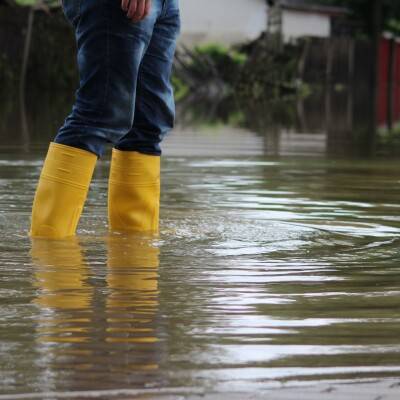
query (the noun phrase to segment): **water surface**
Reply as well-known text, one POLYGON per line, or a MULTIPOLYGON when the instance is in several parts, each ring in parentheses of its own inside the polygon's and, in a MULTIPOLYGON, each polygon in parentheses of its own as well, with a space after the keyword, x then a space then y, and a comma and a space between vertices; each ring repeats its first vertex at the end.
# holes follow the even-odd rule
POLYGON ((184 130, 170 139, 163 163, 162 226, 160 238, 108 234, 106 217, 107 157, 99 163, 77 238, 64 241, 28 240, 27 235, 31 203, 45 148, 27 154, 16 151, 2 154, 0 165, 0 380, 0 394, 60 391, 192 387, 187 391, 199 389, 223 391, 237 390, 258 391, 284 383, 288 385, 311 381, 344 380, 358 381, 369 378, 400 377, 400 253, 400 161, 384 159, 335 159, 325 157, 322 150, 306 156, 271 156, 262 138, 247 131, 234 131, 229 142, 229 127, 221 133, 184 130))

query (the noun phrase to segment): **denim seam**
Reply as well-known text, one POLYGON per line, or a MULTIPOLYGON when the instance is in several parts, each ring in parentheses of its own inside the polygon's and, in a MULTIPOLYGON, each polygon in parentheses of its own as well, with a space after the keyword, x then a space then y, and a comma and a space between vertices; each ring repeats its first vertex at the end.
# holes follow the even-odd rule
POLYGON ((76 16, 75 19, 77 21, 75 30, 78 31, 78 29, 79 29, 82 18, 81 17, 81 10, 82 0, 79 0, 78 3, 78 11, 76 16))
POLYGON ((164 17, 166 15, 167 7, 167 0, 162 0, 163 4, 162 3, 162 8, 160 13, 160 17, 164 17))
MULTIPOLYGON (((135 104, 141 104, 141 97, 142 91, 140 82, 142 81, 142 65, 146 52, 144 52, 144 53, 141 64, 140 64, 138 72, 137 80, 136 95, 136 99, 135 104)), ((132 129, 134 128, 134 126, 135 114, 134 117, 132 129)), ((146 50, 147 52, 147 49, 146 50)), ((135 107, 136 109, 136 106, 135 107)))
MULTIPOLYGON (((147 39, 141 60, 138 70, 136 88, 134 112, 131 130, 133 130, 134 127, 135 115, 136 104, 141 104, 141 100, 142 96, 141 97, 142 92, 140 82, 141 82, 142 72, 142 65, 147 52, 150 45, 151 40, 151 36, 150 39, 147 39)), ((153 30, 154 32, 154 28, 153 26, 153 30)))
POLYGON ((81 12, 82 0, 79 0, 78 5, 78 14, 79 20, 78 25, 80 24, 81 20, 81 12))
POLYGON ((109 87, 110 75, 110 24, 110 20, 111 10, 110 12, 106 12, 106 43, 106 78, 104 91, 103 102, 102 106, 104 106, 107 102, 108 91, 109 87))

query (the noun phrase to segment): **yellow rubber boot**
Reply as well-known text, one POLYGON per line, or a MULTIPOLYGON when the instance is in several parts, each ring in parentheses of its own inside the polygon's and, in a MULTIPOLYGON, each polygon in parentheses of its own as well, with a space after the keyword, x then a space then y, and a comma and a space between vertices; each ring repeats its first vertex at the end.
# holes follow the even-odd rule
POLYGON ((121 151, 113 149, 110 171, 108 194, 108 213, 110 230, 115 231, 157 233, 159 228, 160 184, 160 156, 147 155, 131 151, 121 151))
POLYGON ((87 151, 73 147, 55 143, 51 143, 46 157, 37 188, 33 205, 30 236, 57 239, 69 237, 74 235, 81 215, 97 159, 96 155, 87 151))

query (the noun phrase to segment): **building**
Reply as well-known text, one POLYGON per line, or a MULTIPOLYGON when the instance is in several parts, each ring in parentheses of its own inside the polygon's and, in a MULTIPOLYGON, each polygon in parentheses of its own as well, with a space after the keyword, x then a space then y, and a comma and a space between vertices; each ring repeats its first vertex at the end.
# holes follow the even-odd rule
POLYGON ((266 0, 180 0, 182 27, 182 33, 180 39, 181 43, 190 47, 197 44, 217 42, 229 45, 246 42, 257 38, 260 34, 266 30, 267 22, 267 4, 266 0))
POLYGON ((267 30, 271 33, 279 34, 286 43, 305 36, 325 38, 342 33, 348 33, 349 25, 346 21, 349 13, 347 8, 318 5, 311 0, 181 0, 182 32, 180 39, 181 43, 191 48, 193 45, 214 42, 230 45, 254 40, 263 32, 267 30))
POLYGON ((284 42, 289 42, 305 36, 311 37, 328 38, 340 32, 346 24, 340 23, 347 18, 349 11, 345 8, 320 5, 313 4, 313 2, 304 0, 269 0, 270 7, 268 13, 268 32, 272 34, 279 34, 282 38, 284 42))

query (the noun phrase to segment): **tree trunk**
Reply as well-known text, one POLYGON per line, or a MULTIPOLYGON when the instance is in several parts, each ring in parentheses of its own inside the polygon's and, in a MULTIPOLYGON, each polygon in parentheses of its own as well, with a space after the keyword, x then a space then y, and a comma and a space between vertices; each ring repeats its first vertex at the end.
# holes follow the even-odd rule
POLYGON ((29 150, 29 145, 30 139, 29 130, 26 112, 26 77, 29 60, 33 29, 35 13, 35 7, 30 7, 28 18, 24 49, 21 69, 20 80, 20 89, 19 87, 20 95, 21 125, 21 127, 25 152, 29 150))
POLYGON ((379 58, 382 22, 382 0, 371 0, 373 4, 371 8, 371 18, 373 30, 372 35, 373 61, 371 79, 371 87, 372 95, 371 108, 372 106, 371 115, 371 131, 367 150, 371 155, 374 151, 376 142, 376 136, 378 128, 379 90, 378 86, 379 84, 379 68, 380 62, 379 58))

